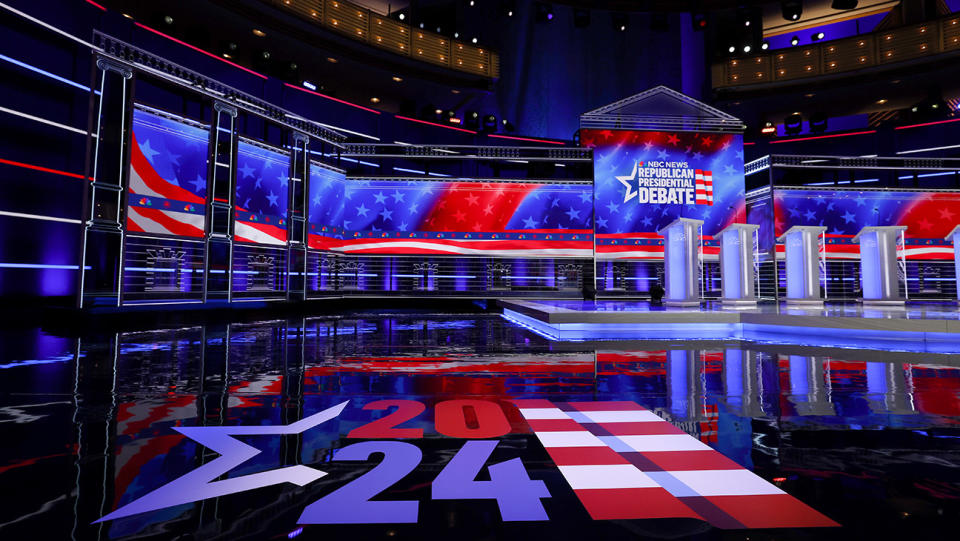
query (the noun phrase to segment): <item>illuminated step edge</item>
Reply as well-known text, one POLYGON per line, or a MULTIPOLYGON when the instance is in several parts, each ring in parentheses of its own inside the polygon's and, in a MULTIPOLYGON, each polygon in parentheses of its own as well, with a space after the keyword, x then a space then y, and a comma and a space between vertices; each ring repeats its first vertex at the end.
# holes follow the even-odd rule
MULTIPOLYGON (((547 313, 535 314, 523 307, 532 303, 503 300, 503 318, 553 341, 632 340, 657 339, 684 340, 742 340, 792 345, 815 346, 935 353, 960 353, 960 321, 941 319, 884 319, 843 316, 795 316, 776 314, 741 314, 726 312, 712 312, 688 313, 679 321, 662 312, 642 313, 643 321, 631 322, 629 312, 613 312, 610 321, 603 321, 605 315, 594 312, 583 312, 581 322, 548 322, 543 319, 556 319, 547 313), (622 314, 625 321, 618 322, 611 321, 616 314, 622 314)), ((563 313, 563 320, 571 320, 569 309, 563 313)))
POLYGON ((805 527, 830 527, 838 524, 649 411, 633 402, 575 402, 555 404, 545 399, 514 400, 522 414, 592 518, 599 520, 616 520, 670 518, 696 518, 722 529, 805 527))

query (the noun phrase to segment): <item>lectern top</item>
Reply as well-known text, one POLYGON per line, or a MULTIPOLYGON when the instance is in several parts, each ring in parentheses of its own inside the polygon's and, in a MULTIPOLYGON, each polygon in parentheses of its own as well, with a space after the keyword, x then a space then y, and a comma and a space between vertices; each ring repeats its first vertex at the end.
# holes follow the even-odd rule
POLYGON ((826 231, 828 229, 823 226, 810 226, 798 225, 792 227, 785 232, 780 236, 777 239, 778 242, 784 242, 787 236, 797 232, 807 232, 814 233, 818 235, 826 231))
POLYGON ((657 231, 658 234, 662 234, 669 229, 677 225, 686 224, 697 226, 700 226, 705 222, 702 220, 680 217, 675 220, 666 226, 657 231))
POLYGON ((755 224, 733 223, 718 232, 714 235, 715 238, 720 236, 729 230, 745 230, 751 232, 757 230, 761 227, 755 224))
POLYGON ((855 243, 859 242, 861 235, 872 232, 893 231, 898 232, 907 230, 907 226, 893 225, 895 226, 865 226, 853 237, 852 241, 855 243))

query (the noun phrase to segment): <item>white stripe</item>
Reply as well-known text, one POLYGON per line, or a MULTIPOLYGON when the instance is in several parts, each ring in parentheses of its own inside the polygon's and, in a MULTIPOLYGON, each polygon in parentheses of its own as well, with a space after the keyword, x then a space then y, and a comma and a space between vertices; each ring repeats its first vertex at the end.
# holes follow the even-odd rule
POLYGON ((93 45, 93 44, 79 38, 31 16, 3 3, 0 3, 0 7, 1 7, 24 18, 44 27, 65 37, 97 51, 102 51, 102 49, 93 45))
POLYGON ((586 489, 654 488, 661 486, 632 464, 619 464, 617 465, 589 465, 557 466, 573 490, 586 489))
POLYGON ((134 207, 128 207, 128 212, 127 217, 142 230, 146 232, 161 234, 173 234, 163 226, 156 222, 139 214, 134 207))
POLYGON ((640 410, 641 411, 594 411, 580 412, 592 423, 609 423, 632 422, 667 422, 653 412, 640 410))
POLYGON ((618 439, 636 451, 642 452, 663 451, 711 450, 710 447, 693 437, 686 434, 669 434, 667 435, 644 435, 618 436, 618 439))
POLYGON ((0 211, 0 215, 5 216, 20 218, 58 222, 67 223, 78 224, 82 223, 81 220, 39 215, 30 214, 7 211, 0 211))
POLYGON ((32 115, 4 107, 0 107, 0 112, 4 112, 10 114, 62 129, 77 133, 83 135, 87 134, 86 130, 83 130, 32 115))
POLYGON ((665 256, 663 251, 629 251, 607 252, 602 252, 598 251, 596 254, 596 259, 601 260, 610 260, 632 258, 657 258, 661 259, 665 256))
POLYGON ((524 418, 528 420, 560 419, 569 419, 570 417, 563 411, 557 408, 521 408, 520 411, 524 418))
POLYGON ((544 447, 607 447, 599 438, 589 432, 585 431, 566 431, 544 432, 535 432, 536 435, 544 447))
POLYGON ((134 193, 130 195, 143 195, 162 198, 166 198, 165 196, 149 188, 138 173, 131 163, 130 170, 129 188, 134 193))
POLYGON ((243 237, 245 239, 262 244, 278 245, 282 246, 286 244, 286 242, 277 239, 260 230, 241 221, 235 221, 235 236, 243 237))
POLYGON ((685 471, 670 471, 669 474, 701 496, 727 496, 784 494, 784 492, 762 478, 745 469, 736 469, 734 470, 707 470, 685 471))

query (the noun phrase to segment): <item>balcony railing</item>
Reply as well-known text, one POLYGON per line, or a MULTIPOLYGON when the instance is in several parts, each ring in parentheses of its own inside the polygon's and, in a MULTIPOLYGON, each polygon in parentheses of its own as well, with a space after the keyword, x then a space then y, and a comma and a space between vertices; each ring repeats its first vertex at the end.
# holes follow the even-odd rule
POLYGON ((445 36, 415 28, 352 3, 339 0, 264 0, 270 3, 334 32, 385 50, 410 58, 460 71, 492 78, 499 78, 499 56, 489 50, 451 39, 445 36))
POLYGON ((960 16, 954 15, 947 18, 807 46, 774 51, 752 56, 732 58, 721 63, 715 63, 712 68, 713 87, 717 89, 787 81, 853 71, 951 52, 960 51, 960 16))

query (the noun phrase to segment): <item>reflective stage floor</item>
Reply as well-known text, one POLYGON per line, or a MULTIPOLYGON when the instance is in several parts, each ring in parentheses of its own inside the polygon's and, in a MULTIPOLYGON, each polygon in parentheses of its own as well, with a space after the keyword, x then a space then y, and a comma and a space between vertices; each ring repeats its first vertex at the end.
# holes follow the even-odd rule
POLYGON ((433 315, 377 314, 189 326, 66 337, 36 329, 0 331, 0 479, 6 496, 0 515, 1 539, 829 539, 934 539, 952 536, 960 525, 960 360, 954 355, 716 340, 559 342, 495 314, 433 315))

